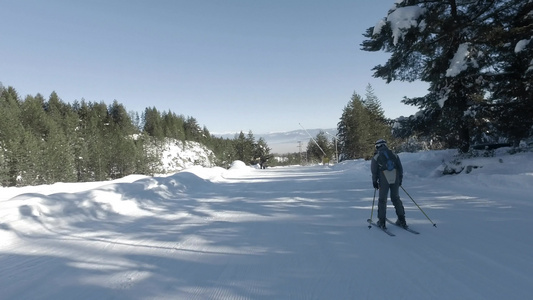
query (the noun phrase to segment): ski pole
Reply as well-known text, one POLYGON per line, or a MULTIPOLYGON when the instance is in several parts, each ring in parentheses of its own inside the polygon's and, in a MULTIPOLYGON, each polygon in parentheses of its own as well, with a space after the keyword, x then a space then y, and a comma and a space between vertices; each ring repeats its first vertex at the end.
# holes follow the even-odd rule
POLYGON ((436 225, 427 215, 422 209, 415 201, 410 195, 403 187, 404 186, 400 186, 402 189, 409 197, 413 202, 420 210, 433 225, 435 228, 436 226, 436 225))
MULTIPOLYGON (((376 191, 378 189, 374 189, 374 195, 373 199, 371 212, 370 221, 372 221, 373 214, 373 210, 375 201, 376 191)), ((370 229, 372 227, 369 223, 368 228, 370 229)))

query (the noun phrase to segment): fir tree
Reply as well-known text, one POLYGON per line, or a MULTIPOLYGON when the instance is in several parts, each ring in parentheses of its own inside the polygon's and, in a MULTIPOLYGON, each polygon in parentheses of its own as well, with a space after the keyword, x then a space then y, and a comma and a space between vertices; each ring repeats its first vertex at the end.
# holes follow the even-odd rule
MULTIPOLYGON (((430 83, 429 93, 423 97, 404 99, 404 103, 420 107, 423 111, 417 118, 418 126, 429 128, 432 135, 443 138, 450 147, 456 147, 464 152, 468 150, 473 136, 479 135, 473 129, 487 121, 496 124, 502 120, 513 119, 512 115, 516 113, 515 107, 527 107, 531 100, 531 73, 529 67, 532 57, 531 44, 522 52, 515 53, 516 46, 520 41, 531 40, 531 13, 533 4, 529 1, 512 0, 502 1, 438 1, 410 0, 397 3, 395 8, 391 9, 386 18, 366 31, 362 49, 368 51, 384 51, 392 54, 387 62, 373 68, 375 77, 382 78, 389 82, 394 80, 409 81, 421 80, 430 83), (402 22, 398 22, 397 16, 404 18, 402 22), (404 22, 407 15, 409 22, 404 22), (496 110, 497 114, 489 113, 496 110)), ((518 138, 523 137, 525 133, 518 133, 517 129, 500 127, 501 130, 518 138)), ((525 115, 511 123, 523 128, 531 127, 529 120, 526 125, 517 125, 525 115)))
POLYGON ((356 93, 354 93, 350 101, 343 110, 340 122, 338 124, 339 150, 342 160, 366 157, 369 153, 369 149, 368 145, 371 139, 370 135, 371 131, 370 122, 370 115, 363 105, 362 97, 356 93))
POLYGON ((313 138, 309 140, 307 147, 307 151, 308 159, 324 163, 328 163, 333 156, 334 151, 332 145, 328 139, 325 132, 321 131, 313 138))

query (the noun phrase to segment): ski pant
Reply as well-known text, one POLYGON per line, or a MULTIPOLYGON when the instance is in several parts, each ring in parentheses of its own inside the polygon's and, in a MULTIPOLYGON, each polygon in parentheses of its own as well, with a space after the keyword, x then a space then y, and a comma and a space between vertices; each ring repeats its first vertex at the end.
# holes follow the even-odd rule
POLYGON ((385 178, 379 181, 379 187, 378 210, 378 218, 381 219, 387 218, 386 217, 387 200, 390 189, 390 196, 396 212, 396 215, 399 217, 405 215, 404 207, 402 202, 399 196, 399 184, 397 183, 389 185, 389 184, 385 178))

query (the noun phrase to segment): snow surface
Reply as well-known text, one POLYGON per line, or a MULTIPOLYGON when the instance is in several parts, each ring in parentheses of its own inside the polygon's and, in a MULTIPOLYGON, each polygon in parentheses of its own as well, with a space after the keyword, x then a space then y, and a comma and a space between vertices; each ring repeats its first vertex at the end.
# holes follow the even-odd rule
MULTIPOLYGON (((533 290, 533 240, 530 233, 533 223, 533 153, 504 154, 501 150, 495 157, 470 159, 459 164, 472 172, 441 177, 442 161, 453 160, 453 150, 400 154, 405 170, 404 187, 437 227, 433 227, 430 222, 405 193, 401 192, 410 226, 422 233, 417 235, 389 226, 396 236, 391 238, 376 228, 368 229, 366 221, 372 213, 373 193, 368 160, 349 161, 333 166, 297 166, 260 170, 235 162, 229 170, 221 168, 192 167, 172 175, 155 177, 131 176, 111 182, 67 183, 21 188, 0 188, 0 299, 529 299, 533 290)), ((388 207, 388 216, 394 220, 393 207, 388 207)))

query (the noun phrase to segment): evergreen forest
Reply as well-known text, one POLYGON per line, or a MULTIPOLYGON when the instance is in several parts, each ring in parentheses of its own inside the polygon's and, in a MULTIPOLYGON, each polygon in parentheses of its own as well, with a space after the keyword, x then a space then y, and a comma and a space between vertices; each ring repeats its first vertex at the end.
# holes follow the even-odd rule
POLYGON ((234 160, 240 160, 249 164, 264 163, 270 155, 267 143, 261 138, 256 141, 251 131, 246 135, 242 132, 233 139, 224 139, 211 135, 206 127, 201 128, 195 118, 176 114, 170 111, 159 112, 155 107, 148 108, 140 115, 134 112, 128 112, 124 106, 116 101, 109 105, 102 102, 87 102, 83 100, 65 104, 54 91, 47 99, 40 94, 21 98, 15 88, 0 86, 0 167, 0 186, 17 186, 47 184, 58 182, 77 182, 98 181, 118 178, 132 174, 154 174, 161 162, 157 151, 167 139, 199 142, 213 152, 215 165, 226 167, 234 160))

